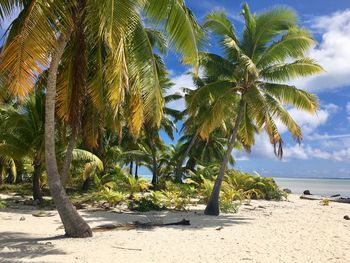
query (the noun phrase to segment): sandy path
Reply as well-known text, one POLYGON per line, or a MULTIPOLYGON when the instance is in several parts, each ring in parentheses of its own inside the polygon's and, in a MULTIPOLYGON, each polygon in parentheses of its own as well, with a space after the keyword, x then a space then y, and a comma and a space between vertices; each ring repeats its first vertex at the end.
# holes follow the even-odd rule
MULTIPOLYGON (((296 196, 290 195, 290 202, 251 201, 251 206, 242 206, 238 214, 225 214, 218 217, 212 217, 204 216, 200 210, 189 212, 161 212, 155 214, 164 217, 164 222, 171 222, 175 220, 185 218, 191 220, 191 226, 183 226, 161 227, 143 230, 122 230, 99 233, 95 233, 92 239, 58 239, 54 237, 64 233, 62 229, 57 229, 61 224, 57 215, 49 218, 39 218, 31 216, 32 210, 1 210, 0 215, 0 262, 154 262, 174 262, 178 263, 189 262, 313 262, 350 262, 350 222, 343 219, 344 214, 350 215, 350 205, 332 203, 328 206, 321 206, 318 201, 301 200, 296 196), (22 216, 26 217, 24 221, 19 221, 22 216)), ((105 212, 96 212, 92 213, 82 213, 93 227, 105 223, 123 223, 138 220, 146 220, 145 215, 109 213, 105 212)), ((155 213, 148 213, 150 218, 155 213)))

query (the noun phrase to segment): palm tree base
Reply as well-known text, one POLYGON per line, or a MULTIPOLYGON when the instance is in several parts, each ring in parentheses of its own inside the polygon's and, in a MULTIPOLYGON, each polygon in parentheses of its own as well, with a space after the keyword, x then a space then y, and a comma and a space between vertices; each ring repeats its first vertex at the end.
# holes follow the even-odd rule
POLYGON ((204 212, 205 215, 217 216, 221 213, 220 212, 219 206, 217 202, 213 202, 209 201, 209 203, 208 203, 204 212))
POLYGON ((66 232, 65 235, 66 237, 75 238, 86 238, 91 237, 93 236, 92 231, 89 226, 89 228, 84 230, 84 229, 80 231, 78 230, 79 231, 69 232, 70 233, 66 232))

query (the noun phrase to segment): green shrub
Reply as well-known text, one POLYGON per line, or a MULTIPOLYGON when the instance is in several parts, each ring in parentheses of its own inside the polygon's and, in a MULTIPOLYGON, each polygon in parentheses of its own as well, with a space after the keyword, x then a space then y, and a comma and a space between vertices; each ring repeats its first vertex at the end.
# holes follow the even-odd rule
POLYGON ((243 191, 234 189, 228 184, 225 181, 222 186, 220 200, 220 208, 223 212, 228 213, 237 213, 243 199, 245 199, 245 196, 243 191))
POLYGON ((167 208, 172 208, 176 210, 186 210, 187 207, 190 203, 191 202, 190 197, 183 196, 181 192, 177 191, 175 191, 163 190, 162 193, 164 197, 163 201, 163 205, 167 208))
POLYGON ((206 203, 208 202, 214 185, 214 181, 206 178, 202 177, 202 181, 199 186, 199 190, 198 191, 200 195, 203 202, 206 203))
POLYGON ((32 184, 30 183, 23 183, 21 184, 4 184, 0 185, 0 192, 5 193, 16 193, 17 195, 26 196, 26 195, 31 196, 32 194, 32 184))
POLYGON ((126 200, 126 196, 122 193, 117 191, 113 191, 113 190, 107 187, 105 187, 105 188, 95 195, 96 199, 98 200, 102 200, 107 201, 110 207, 113 207, 122 202, 126 200))
POLYGON ((187 181, 188 183, 185 182, 184 184, 175 183, 171 181, 167 181, 165 184, 165 188, 164 190, 172 192, 176 192, 178 193, 183 197, 189 198, 197 196, 197 190, 195 186, 192 183, 187 181))
POLYGON ((259 174, 255 175, 244 173, 234 170, 230 170, 226 173, 224 181, 228 184, 233 188, 237 190, 243 190, 244 198, 248 199, 252 199, 281 200, 285 196, 282 190, 280 190, 278 186, 272 178, 268 178, 260 176, 259 174))
POLYGON ((6 208, 6 202, 0 198, 0 209, 5 208, 6 208))
POLYGON ((230 198, 222 197, 220 200, 220 210, 225 213, 237 213, 241 204, 240 202, 233 202, 230 198))
POLYGON ((320 202, 321 205, 325 206, 329 206, 330 200, 329 198, 323 198, 320 202))
POLYGON ((131 211, 132 210, 143 212, 154 211, 159 211, 164 209, 159 203, 154 201, 151 196, 145 196, 143 197, 142 197, 137 200, 132 200, 128 203, 128 207, 131 211))

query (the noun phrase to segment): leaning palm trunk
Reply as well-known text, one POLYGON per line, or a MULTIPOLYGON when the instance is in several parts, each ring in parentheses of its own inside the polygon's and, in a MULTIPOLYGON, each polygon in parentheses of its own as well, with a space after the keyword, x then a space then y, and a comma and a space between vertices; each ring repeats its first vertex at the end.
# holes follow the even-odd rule
POLYGON ((139 166, 137 161, 136 160, 135 169, 135 179, 139 179, 138 172, 138 166, 139 166))
POLYGON ((41 165, 39 162, 35 162, 33 166, 34 170, 33 177, 33 200, 37 200, 40 204, 43 200, 42 193, 40 185, 40 177, 41 165))
POLYGON ((208 203, 204 212, 207 215, 219 215, 220 211, 219 206, 219 199, 220 191, 225 172, 228 164, 236 141, 237 135, 243 115, 245 106, 245 103, 243 99, 241 99, 236 120, 235 125, 229 139, 228 145, 217 177, 208 203))
POLYGON ((152 171, 153 175, 152 176, 152 180, 151 182, 154 187, 158 182, 157 166, 157 162, 156 149, 154 144, 151 138, 149 140, 151 148, 152 158, 152 171))
POLYGON ((177 164, 175 171, 175 181, 179 183, 182 182, 182 173, 181 169, 184 162, 189 153, 193 146, 197 138, 197 134, 195 134, 191 140, 191 141, 185 152, 181 157, 177 164))
POLYGON ((60 178, 57 165, 55 147, 55 104, 56 90, 57 74, 59 63, 67 43, 70 37, 71 33, 67 33, 67 35, 62 34, 58 41, 56 49, 53 53, 49 71, 46 94, 45 115, 45 154, 46 166, 48 177, 48 182, 52 198, 56 206, 61 219, 64 226, 66 235, 70 237, 92 237, 92 232, 89 226, 82 218, 70 202, 68 197, 62 184, 60 178))
POLYGON ((61 181, 63 186, 65 187, 67 184, 68 180, 68 176, 70 165, 72 161, 73 153, 73 151, 76 145, 77 136, 77 132, 73 131, 71 135, 67 148, 63 165, 61 172, 61 181))
POLYGON ((150 135, 147 135, 148 139, 148 142, 151 149, 152 159, 152 180, 151 182, 154 187, 158 182, 157 164, 157 151, 156 146, 155 146, 153 141, 150 135))
POLYGON ((133 175, 133 160, 131 160, 130 163, 129 171, 130 175, 133 175))

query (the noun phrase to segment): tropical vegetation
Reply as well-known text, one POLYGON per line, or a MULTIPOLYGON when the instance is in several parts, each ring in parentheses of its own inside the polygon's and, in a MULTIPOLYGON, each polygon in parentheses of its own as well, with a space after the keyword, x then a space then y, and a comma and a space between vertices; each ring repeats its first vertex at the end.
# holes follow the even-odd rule
MULTIPOLYGON (((92 237, 92 230, 76 210, 83 204, 98 205, 110 210, 119 207, 141 211, 169 209, 186 210, 197 204, 206 204, 205 215, 218 215, 220 210, 226 213, 236 212, 242 202, 253 199, 282 200, 285 196, 273 179, 241 172, 233 168, 236 162, 231 150, 250 151, 254 145, 256 133, 266 132, 278 158, 283 156, 283 141, 277 127, 277 121, 284 124, 298 143, 302 138, 301 129, 288 112, 291 106, 315 114, 319 106, 317 97, 290 84, 294 78, 308 76, 321 72, 323 68, 306 55, 315 42, 308 30, 299 27, 296 14, 288 8, 275 8, 259 14, 252 14, 247 4, 243 6, 242 14, 245 24, 241 37, 237 34, 232 22, 223 10, 215 10, 208 14, 201 25, 183 0, 75 0, 71 1, 57 0, 2 0, 0 4, 0 22, 15 14, 15 18, 5 33, 0 59, 0 190, 21 192, 25 195, 31 194, 35 204, 43 205, 50 195, 59 214, 68 237, 92 237), (181 62, 190 66, 195 89, 171 93, 173 85, 164 58, 169 49, 181 55, 181 62), (184 100, 187 104, 183 111, 170 106, 178 100, 184 100), (220 46, 222 53, 215 54, 207 51, 210 44, 220 46), (148 179, 141 175, 147 169, 151 175, 148 179)), ((6 206, 2 200, 0 206, 6 206)))

